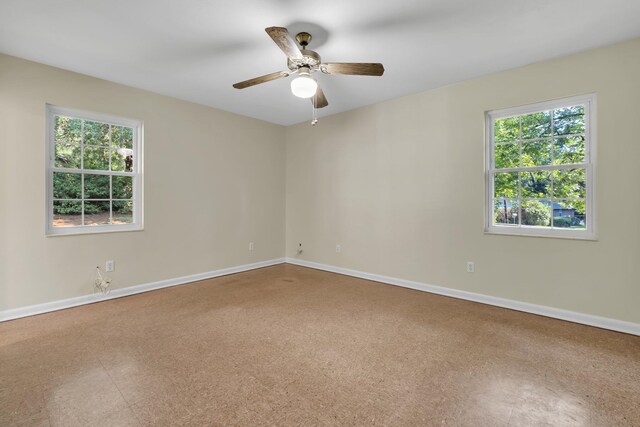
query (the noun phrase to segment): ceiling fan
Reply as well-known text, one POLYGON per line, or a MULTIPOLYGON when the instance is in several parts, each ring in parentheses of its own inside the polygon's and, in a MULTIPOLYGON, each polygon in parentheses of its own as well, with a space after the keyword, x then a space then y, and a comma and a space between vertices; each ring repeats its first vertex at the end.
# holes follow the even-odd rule
POLYGON ((328 106, 327 100, 323 92, 312 75, 315 71, 321 71, 326 74, 360 75, 369 76, 381 76, 385 72, 382 63, 323 63, 319 54, 307 48, 313 36, 306 32, 301 32, 297 34, 294 41, 285 27, 269 27, 264 29, 277 45, 287 56, 287 65, 290 72, 280 71, 237 83, 232 86, 237 89, 242 89, 295 74, 299 75, 291 83, 291 89, 294 95, 303 98, 310 98, 316 109, 328 106))

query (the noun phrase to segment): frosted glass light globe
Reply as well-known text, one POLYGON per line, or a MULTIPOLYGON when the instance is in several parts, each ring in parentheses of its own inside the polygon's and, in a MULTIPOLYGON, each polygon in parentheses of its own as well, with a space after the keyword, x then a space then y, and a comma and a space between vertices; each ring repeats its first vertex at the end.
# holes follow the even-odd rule
POLYGON ((318 85, 316 81, 308 75, 303 74, 291 81, 291 90, 294 95, 301 98, 311 98, 316 93, 318 85))

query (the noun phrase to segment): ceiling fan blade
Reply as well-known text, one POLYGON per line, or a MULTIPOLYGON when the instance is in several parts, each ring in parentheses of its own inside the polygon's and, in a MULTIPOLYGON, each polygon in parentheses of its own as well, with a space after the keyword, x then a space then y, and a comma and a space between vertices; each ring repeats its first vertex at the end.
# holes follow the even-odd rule
POLYGON ((315 108, 323 108, 327 106, 328 106, 328 102, 320 86, 318 86, 315 96, 310 98, 312 103, 314 103, 315 108))
POLYGON ((288 58, 295 59, 303 59, 303 56, 298 46, 291 36, 286 28, 282 27, 269 27, 265 29, 265 30, 282 51, 286 54, 288 58))
POLYGON ((327 63, 325 64, 321 64, 320 68, 324 73, 331 74, 357 75, 374 76, 381 76, 384 72, 384 66, 380 63, 327 63))
POLYGON ((287 77, 289 74, 280 70, 279 72, 276 72, 248 80, 233 84, 233 87, 237 89, 242 89, 281 78, 287 77))

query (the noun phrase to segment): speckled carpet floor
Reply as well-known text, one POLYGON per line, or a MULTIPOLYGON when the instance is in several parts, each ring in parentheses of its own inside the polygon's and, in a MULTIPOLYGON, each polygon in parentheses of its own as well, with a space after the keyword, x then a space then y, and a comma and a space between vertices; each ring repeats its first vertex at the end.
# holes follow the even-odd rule
POLYGON ((37 316, 0 323, 0 426, 279 425, 395 425, 516 426, 537 425, 640 426, 640 337, 633 336, 286 264, 37 316))

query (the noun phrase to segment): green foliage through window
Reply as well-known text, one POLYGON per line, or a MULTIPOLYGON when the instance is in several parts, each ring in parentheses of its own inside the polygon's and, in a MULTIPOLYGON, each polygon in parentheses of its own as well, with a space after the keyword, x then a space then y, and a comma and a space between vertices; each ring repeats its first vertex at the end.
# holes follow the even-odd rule
POLYGON ((55 114, 52 121, 52 167, 52 181, 53 191, 52 195, 53 227, 111 224, 126 224, 133 223, 135 166, 134 157, 134 128, 100 121, 95 121, 55 114))
POLYGON ((490 174, 492 186, 493 207, 492 224, 506 226, 521 226, 586 230, 588 220, 586 206, 588 188, 587 129, 585 105, 577 104, 517 115, 491 119, 492 142, 490 174))

